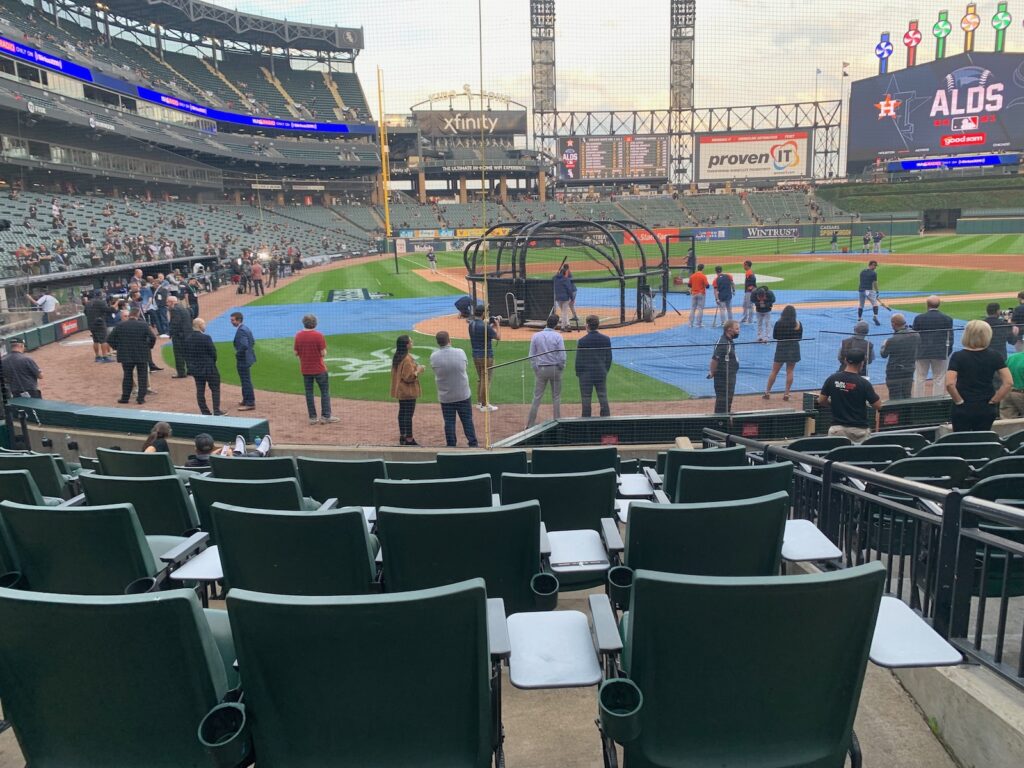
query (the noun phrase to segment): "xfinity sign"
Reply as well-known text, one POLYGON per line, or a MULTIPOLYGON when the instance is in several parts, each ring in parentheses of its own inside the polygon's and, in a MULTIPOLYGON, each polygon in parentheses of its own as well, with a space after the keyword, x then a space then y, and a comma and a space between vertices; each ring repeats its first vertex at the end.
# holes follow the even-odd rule
POLYGON ((429 137, 478 137, 482 134, 486 136, 509 136, 526 133, 526 112, 522 110, 492 111, 463 111, 423 110, 413 112, 416 124, 422 135, 429 137))
POLYGON ((727 181, 749 179, 784 179, 801 178, 810 176, 811 132, 802 130, 773 132, 706 134, 697 137, 697 182, 727 181))

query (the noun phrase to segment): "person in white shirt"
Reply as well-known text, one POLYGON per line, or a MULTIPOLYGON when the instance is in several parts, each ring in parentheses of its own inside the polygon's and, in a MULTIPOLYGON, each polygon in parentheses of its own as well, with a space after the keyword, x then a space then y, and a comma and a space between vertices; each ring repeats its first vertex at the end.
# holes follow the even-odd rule
POLYGON ((48 292, 44 290, 41 296, 37 299, 30 294, 27 295, 28 299, 42 312, 42 323, 45 324, 49 322, 51 313, 53 313, 59 305, 57 299, 48 292))
POLYGON ((535 424, 540 404, 549 382, 552 392, 553 418, 557 420, 560 416, 560 400, 562 377, 566 360, 566 355, 563 337, 553 329, 559 324, 558 315, 552 315, 548 318, 546 328, 534 335, 531 342, 529 355, 536 379, 534 395, 528 419, 527 429, 535 424))

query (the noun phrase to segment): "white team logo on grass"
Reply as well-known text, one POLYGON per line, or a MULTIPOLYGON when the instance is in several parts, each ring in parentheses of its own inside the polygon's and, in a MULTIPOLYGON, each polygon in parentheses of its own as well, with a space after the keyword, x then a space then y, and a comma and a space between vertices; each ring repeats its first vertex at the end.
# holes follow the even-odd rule
POLYGON ((341 357, 337 358, 324 358, 329 370, 329 377, 341 377, 348 382, 365 380, 369 375, 390 373, 392 366, 393 349, 380 349, 370 353, 370 359, 341 357))

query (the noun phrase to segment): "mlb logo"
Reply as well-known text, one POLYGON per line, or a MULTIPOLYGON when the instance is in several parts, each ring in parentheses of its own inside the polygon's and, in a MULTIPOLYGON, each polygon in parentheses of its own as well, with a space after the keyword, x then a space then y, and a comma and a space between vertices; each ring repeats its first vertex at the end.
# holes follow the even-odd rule
POLYGON ((759 425, 756 423, 748 423, 743 423, 742 428, 741 435, 746 438, 756 438, 759 434, 759 425))
POLYGON ((620 442, 618 435, 610 434, 600 436, 600 445, 618 445, 620 442))
POLYGON ((884 414, 882 419, 882 423, 886 426, 897 426, 900 422, 899 414, 894 411, 884 414))
POLYGON ((965 117, 959 117, 951 119, 951 129, 954 131, 966 131, 977 130, 979 127, 979 118, 976 116, 969 116, 965 117))

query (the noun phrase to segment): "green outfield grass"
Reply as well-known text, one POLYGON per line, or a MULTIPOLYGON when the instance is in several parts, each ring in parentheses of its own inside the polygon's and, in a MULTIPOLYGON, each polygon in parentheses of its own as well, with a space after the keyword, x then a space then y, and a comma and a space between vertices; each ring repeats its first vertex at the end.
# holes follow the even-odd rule
MULTIPOLYGON (((390 363, 397 333, 365 333, 328 336, 328 369, 332 372, 331 381, 331 394, 335 397, 379 401, 390 401, 390 363), (353 358, 347 367, 344 358, 353 358)), ((302 394, 304 387, 290 338, 259 340, 259 360, 252 370, 255 389, 302 394)), ((534 378, 529 362, 519 362, 528 355, 528 342, 500 342, 495 347, 495 364, 510 363, 494 371, 491 399, 495 404, 531 402, 534 378)), ((607 379, 611 398, 626 401, 680 400, 689 397, 683 390, 614 364, 607 379)), ((432 338, 416 336, 413 353, 428 369, 422 380, 423 402, 437 402, 436 384, 429 370, 429 357, 436 348, 432 338)), ((573 368, 575 340, 567 336, 566 346, 569 353, 562 394, 562 403, 579 403, 579 391, 573 368)), ((232 343, 217 343, 219 370, 225 383, 238 385, 232 343)), ((173 355, 169 344, 163 348, 164 361, 173 366, 173 355)), ((469 341, 457 340, 453 343, 470 355, 469 341)), ((476 375, 470 363, 470 383, 475 397, 476 375)))
MULTIPOLYGON (((985 317, 988 301, 962 301, 944 300, 940 306, 940 310, 954 318, 964 322, 985 317)), ((1000 305, 1003 310, 1015 307, 1018 302, 1015 293, 1008 294, 1006 298, 999 301, 1000 305)), ((900 306, 898 310, 916 313, 926 311, 926 307, 923 302, 918 304, 900 306)))

